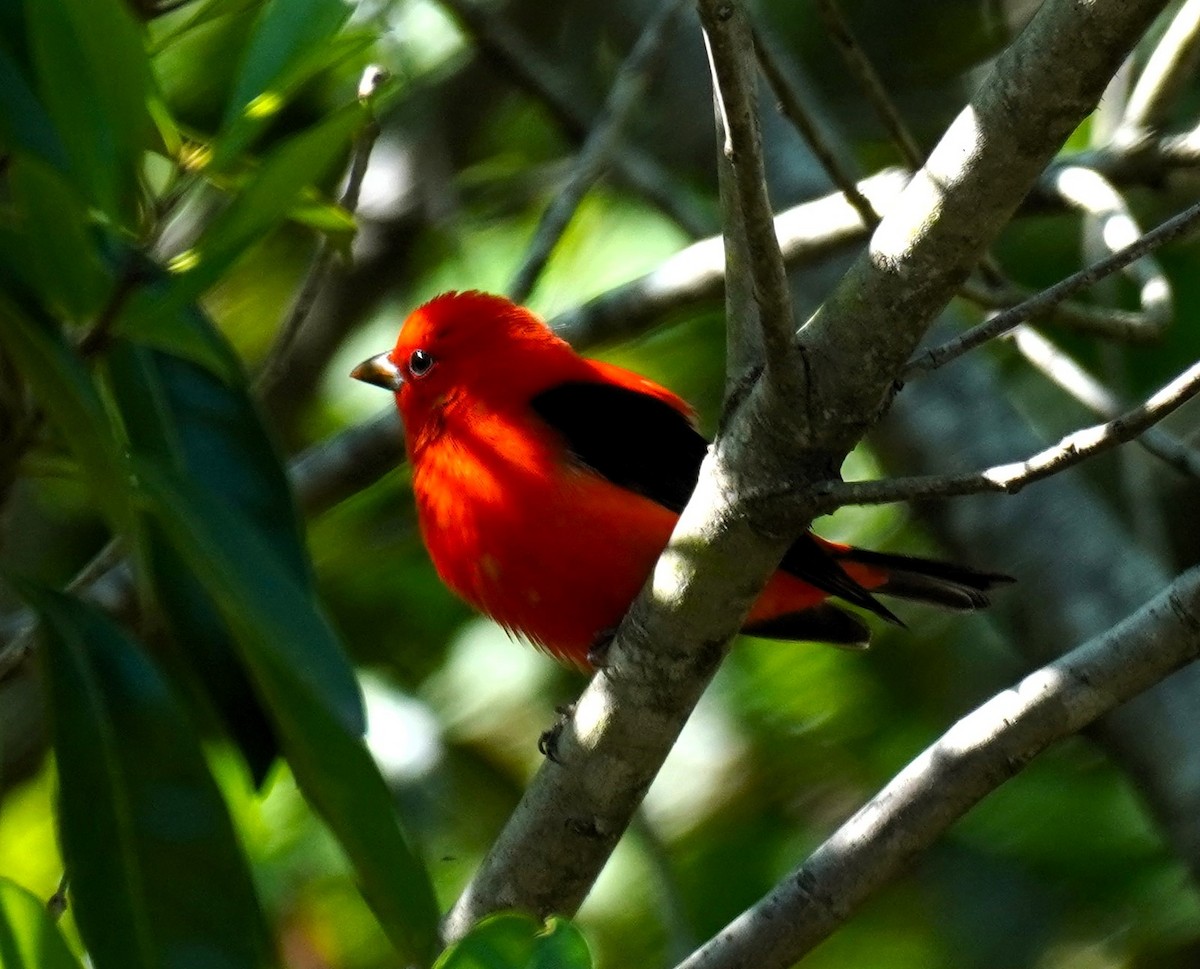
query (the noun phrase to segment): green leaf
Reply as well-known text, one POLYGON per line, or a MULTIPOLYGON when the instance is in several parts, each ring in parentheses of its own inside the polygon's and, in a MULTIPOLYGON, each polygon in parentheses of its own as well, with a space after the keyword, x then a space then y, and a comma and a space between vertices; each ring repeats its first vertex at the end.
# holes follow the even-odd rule
POLYGON ((353 863, 364 895, 402 956, 426 965, 437 936, 437 907, 424 865, 406 840, 389 791, 362 740, 362 710, 357 688, 328 624, 311 599, 241 517, 195 483, 166 476, 156 468, 143 465, 138 470, 149 505, 175 547, 201 579, 235 630, 243 659, 271 715, 285 753, 306 798, 325 819, 353 863))
POLYGON ((568 920, 553 917, 543 926, 529 915, 510 912, 488 916, 475 925, 463 938, 446 949, 436 964, 435 969, 591 969, 593 964, 587 944, 579 930, 568 920))
POLYGON ((48 913, 44 902, 11 880, 0 877, 0 965, 7 969, 80 969, 80 964, 71 952, 54 922, 48 913))
POLYGON ((130 296, 121 315, 112 328, 113 334, 135 336, 138 342, 195 362, 230 385, 240 381, 240 363, 223 342, 213 338, 209 331, 188 324, 189 315, 193 312, 194 302, 175 290, 178 281, 155 269, 155 280, 140 287, 130 296))
POLYGON ((27 157, 15 160, 10 173, 11 194, 18 220, 16 231, 0 240, 6 256, 47 306, 71 319, 82 320, 97 312, 113 284, 101 261, 84 202, 76 194, 72 186, 46 165, 27 157))
POLYGON ((287 213, 290 220, 316 230, 332 238, 339 244, 349 241, 357 230, 357 223, 353 214, 339 204, 323 201, 302 200, 287 213))
POLYGON ((157 518, 173 544, 206 587, 239 635, 244 657, 273 712, 302 696, 305 703, 318 705, 349 733, 359 735, 365 727, 362 700, 353 673, 329 624, 306 587, 238 510, 229 507, 221 498, 195 482, 145 461, 134 463, 150 512, 157 518))
POLYGON ((67 153, 48 113, 37 97, 18 64, 4 49, 0 47, 0 148, 38 158, 63 173, 68 170, 67 153))
POLYGON ((349 17, 352 8, 343 0, 269 0, 245 52, 238 78, 226 110, 224 128, 255 102, 262 104, 263 100, 278 96, 272 88, 280 79, 311 55, 325 47, 349 17))
POLYGON ((104 614, 72 597, 23 581, 14 584, 42 619, 43 658, 59 779, 59 822, 77 923, 96 969, 159 969, 164 966, 212 965, 254 969, 271 963, 270 945, 247 865, 224 803, 191 727, 158 671, 104 614))
POLYGON ((0 295, 0 341, 34 390, 35 396, 81 465, 98 503, 116 532, 126 532, 129 519, 129 483, 124 459, 98 393, 86 368, 65 339, 56 322, 43 316, 36 307, 16 304, 0 295))
POLYGON ((228 206, 211 222, 192 249, 178 256, 171 268, 176 275, 172 282, 141 300, 132 302, 116 329, 140 341, 177 350, 197 360, 195 343, 184 347, 179 342, 178 315, 221 276, 252 245, 260 240, 285 217, 305 187, 320 179, 340 156, 364 117, 364 108, 356 103, 334 113, 320 125, 284 143, 266 159, 228 206))
POLYGON ((269 91, 265 90, 250 101, 242 111, 227 119, 214 143, 209 169, 216 172, 223 171, 243 153, 266 127, 292 99, 301 88, 315 77, 359 56, 375 42, 375 36, 370 32, 358 31, 334 37, 293 61, 272 83, 269 91))
MULTIPOLYGON (((192 362, 117 339, 107 355, 107 371, 113 397, 122 416, 134 455, 189 477, 242 515, 247 526, 255 530, 296 582, 311 593, 312 576, 301 528, 282 461, 243 382, 227 383, 192 362)), ((148 565, 157 600, 168 618, 180 661, 192 671, 208 700, 238 744, 256 781, 261 781, 276 755, 276 740, 242 667, 226 624, 215 605, 156 524, 149 523, 146 539, 148 565)), ((220 339, 212 323, 195 307, 179 323, 206 331, 211 339, 220 339)))
POLYGON ((41 97, 66 148, 75 178, 92 202, 117 223, 131 227, 137 224, 137 182, 141 152, 149 145, 153 127, 146 107, 151 88, 151 74, 141 29, 122 0, 39 0, 26 6, 30 44, 41 97))

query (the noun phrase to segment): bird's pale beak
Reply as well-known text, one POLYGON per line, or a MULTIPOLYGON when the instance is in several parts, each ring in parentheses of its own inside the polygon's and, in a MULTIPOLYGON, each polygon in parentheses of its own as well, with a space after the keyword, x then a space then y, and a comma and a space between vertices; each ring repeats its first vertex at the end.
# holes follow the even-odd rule
POLYGON ((360 363, 349 375, 353 378, 395 392, 399 391, 404 381, 401 371, 392 360, 389 351, 374 356, 360 363))

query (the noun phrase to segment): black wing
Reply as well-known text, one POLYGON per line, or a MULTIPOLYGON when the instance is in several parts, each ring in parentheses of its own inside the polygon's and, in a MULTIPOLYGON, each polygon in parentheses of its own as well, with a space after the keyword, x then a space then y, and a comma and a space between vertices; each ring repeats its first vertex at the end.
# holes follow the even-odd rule
POLYGON ((530 403, 537 414, 562 436, 573 458, 615 484, 642 495, 674 511, 681 512, 694 488, 709 443, 683 414, 664 401, 641 392, 612 384, 571 380, 536 395, 530 403))
MULTIPOLYGON (((674 511, 681 512, 695 486, 709 444, 686 416, 656 397, 617 385, 584 380, 562 383, 532 398, 533 410, 562 436, 572 457, 614 484, 642 495, 674 511)), ((807 532, 786 551, 780 567, 784 571, 892 623, 904 624, 867 589, 845 572, 839 560, 873 565, 889 571, 888 580, 875 591, 956 608, 976 608, 986 603, 986 589, 1007 577, 910 557, 852 549, 833 556, 807 532)), ((830 604, 763 622, 746 631, 773 638, 811 638, 856 647, 866 642, 865 627, 830 604)))
MULTIPOLYGON (((692 493, 709 443, 684 415, 657 397, 616 385, 582 380, 562 383, 535 396, 530 403, 537 414, 563 436, 569 452, 576 460, 613 483, 640 494, 680 513, 692 493)), ((828 592, 870 610, 893 623, 900 621, 840 567, 807 533, 789 549, 781 564, 782 569, 828 592)), ((843 631, 836 641, 858 641, 858 631, 843 631)), ((758 635, 773 635, 764 628, 758 635)))

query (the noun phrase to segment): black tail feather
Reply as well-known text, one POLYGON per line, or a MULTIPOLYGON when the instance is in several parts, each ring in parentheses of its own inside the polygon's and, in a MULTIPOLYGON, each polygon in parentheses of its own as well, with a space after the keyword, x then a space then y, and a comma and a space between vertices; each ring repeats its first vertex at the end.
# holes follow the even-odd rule
POLYGON ((987 591, 998 585, 1013 582, 1013 578, 1004 574, 979 570, 966 566, 907 555, 852 548, 840 557, 845 561, 883 569, 888 573, 887 581, 871 591, 955 610, 970 611, 986 607, 991 603, 987 591))
POLYGON ((763 638, 796 641, 810 641, 831 644, 845 649, 858 650, 865 649, 869 645, 870 629, 862 620, 831 603, 827 602, 815 607, 779 616, 749 625, 741 631, 746 634, 763 638))

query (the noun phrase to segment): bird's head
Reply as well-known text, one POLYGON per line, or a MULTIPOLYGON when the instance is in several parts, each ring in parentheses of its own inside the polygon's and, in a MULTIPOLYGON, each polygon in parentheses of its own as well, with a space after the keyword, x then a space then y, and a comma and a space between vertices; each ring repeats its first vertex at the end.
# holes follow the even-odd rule
POLYGON ((407 428, 415 429, 452 401, 466 399, 483 406, 497 406, 505 400, 528 399, 540 383, 552 376, 550 361, 575 357, 565 342, 558 338, 540 318, 504 297, 476 291, 443 293, 414 310, 403 323, 394 349, 367 359, 352 371, 352 377, 393 391, 407 428))

